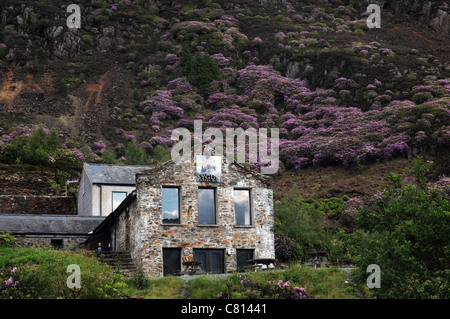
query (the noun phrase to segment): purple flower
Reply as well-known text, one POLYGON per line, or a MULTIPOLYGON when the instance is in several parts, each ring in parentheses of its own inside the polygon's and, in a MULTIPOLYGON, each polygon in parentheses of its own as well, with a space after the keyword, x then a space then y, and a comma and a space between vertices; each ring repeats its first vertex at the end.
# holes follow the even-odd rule
POLYGON ((5 286, 8 286, 12 284, 13 282, 13 280, 11 276, 8 280, 4 281, 5 282, 5 286))

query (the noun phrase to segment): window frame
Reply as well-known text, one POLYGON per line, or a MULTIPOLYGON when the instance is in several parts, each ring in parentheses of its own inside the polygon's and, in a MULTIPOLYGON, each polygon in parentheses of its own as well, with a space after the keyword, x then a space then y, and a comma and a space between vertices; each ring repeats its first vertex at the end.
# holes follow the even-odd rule
POLYGON ((238 227, 250 227, 254 225, 253 216, 254 216, 253 212, 252 189, 250 188, 233 188, 233 204, 234 214, 235 226, 238 227), (248 191, 249 197, 249 224, 238 224, 236 216, 236 207, 235 205, 236 203, 234 199, 234 193, 236 190, 241 191, 248 191))
POLYGON ((166 225, 170 226, 171 225, 179 225, 182 223, 181 218, 181 188, 180 186, 172 185, 162 185, 161 188, 161 224, 166 226, 166 225), (163 189, 166 188, 177 189, 178 196, 177 200, 178 204, 177 206, 178 210, 178 222, 174 223, 170 223, 164 222, 163 210, 163 189))
POLYGON ((218 225, 217 210, 217 187, 207 187, 199 186, 197 190, 197 224, 200 226, 214 226, 218 225), (213 202, 214 206, 213 213, 214 222, 212 223, 200 223, 200 199, 199 201, 200 194, 199 194, 201 189, 209 189, 213 191, 213 202))
POLYGON ((111 199, 112 203, 111 210, 112 208, 111 212, 112 212, 119 207, 121 203, 125 200, 128 195, 128 192, 126 191, 112 191, 111 194, 111 199), (125 194, 125 197, 122 201, 117 207, 114 207, 114 194, 125 194))

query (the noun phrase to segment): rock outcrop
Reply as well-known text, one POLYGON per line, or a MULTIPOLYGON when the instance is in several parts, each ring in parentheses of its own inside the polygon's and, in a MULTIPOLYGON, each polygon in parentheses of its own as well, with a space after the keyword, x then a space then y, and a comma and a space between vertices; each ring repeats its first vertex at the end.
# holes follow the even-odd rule
POLYGON ((436 32, 444 34, 446 37, 450 38, 450 1, 434 1, 412 0, 365 0, 360 3, 361 7, 371 4, 378 4, 383 9, 391 11, 395 14, 406 14, 426 25, 430 27, 436 32))

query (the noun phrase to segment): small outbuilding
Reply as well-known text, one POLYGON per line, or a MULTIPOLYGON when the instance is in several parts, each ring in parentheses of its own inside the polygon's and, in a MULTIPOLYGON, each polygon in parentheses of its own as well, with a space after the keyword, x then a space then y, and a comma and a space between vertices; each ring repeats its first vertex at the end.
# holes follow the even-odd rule
POLYGON ((103 221, 105 217, 89 217, 58 215, 0 215, 0 231, 10 233, 17 239, 19 247, 38 246, 49 245, 56 249, 74 249, 72 250, 84 249, 86 240, 90 237, 90 233, 103 221))

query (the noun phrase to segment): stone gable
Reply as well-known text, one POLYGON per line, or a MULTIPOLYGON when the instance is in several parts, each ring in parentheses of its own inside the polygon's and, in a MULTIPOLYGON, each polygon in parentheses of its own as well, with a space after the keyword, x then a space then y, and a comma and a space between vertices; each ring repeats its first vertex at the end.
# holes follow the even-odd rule
MULTIPOLYGON (((120 215, 119 229, 128 229, 128 236, 130 252, 138 267, 151 277, 161 277, 163 273, 163 248, 180 248, 183 261, 194 260, 194 249, 221 249, 224 253, 224 272, 236 271, 236 249, 249 249, 254 250, 254 258, 275 258, 274 245, 274 232, 273 193, 267 177, 251 172, 240 165, 235 163, 226 163, 223 159, 222 164, 222 179, 220 183, 196 181, 195 163, 184 163, 178 164, 171 161, 162 166, 139 172, 136 177, 136 186, 137 198, 134 207, 129 213, 120 215), (216 202, 216 223, 211 225, 198 224, 198 191, 199 187, 215 188, 216 202), (176 186, 179 190, 179 202, 180 220, 179 224, 163 224, 162 215, 162 186, 176 186), (234 189, 250 189, 251 207, 251 220, 250 225, 237 225, 235 220, 234 189), (122 226, 125 222, 128 226, 122 226)), ((118 237, 119 242, 126 241, 124 230, 118 237)), ((128 246, 120 242, 118 247, 128 246)))

